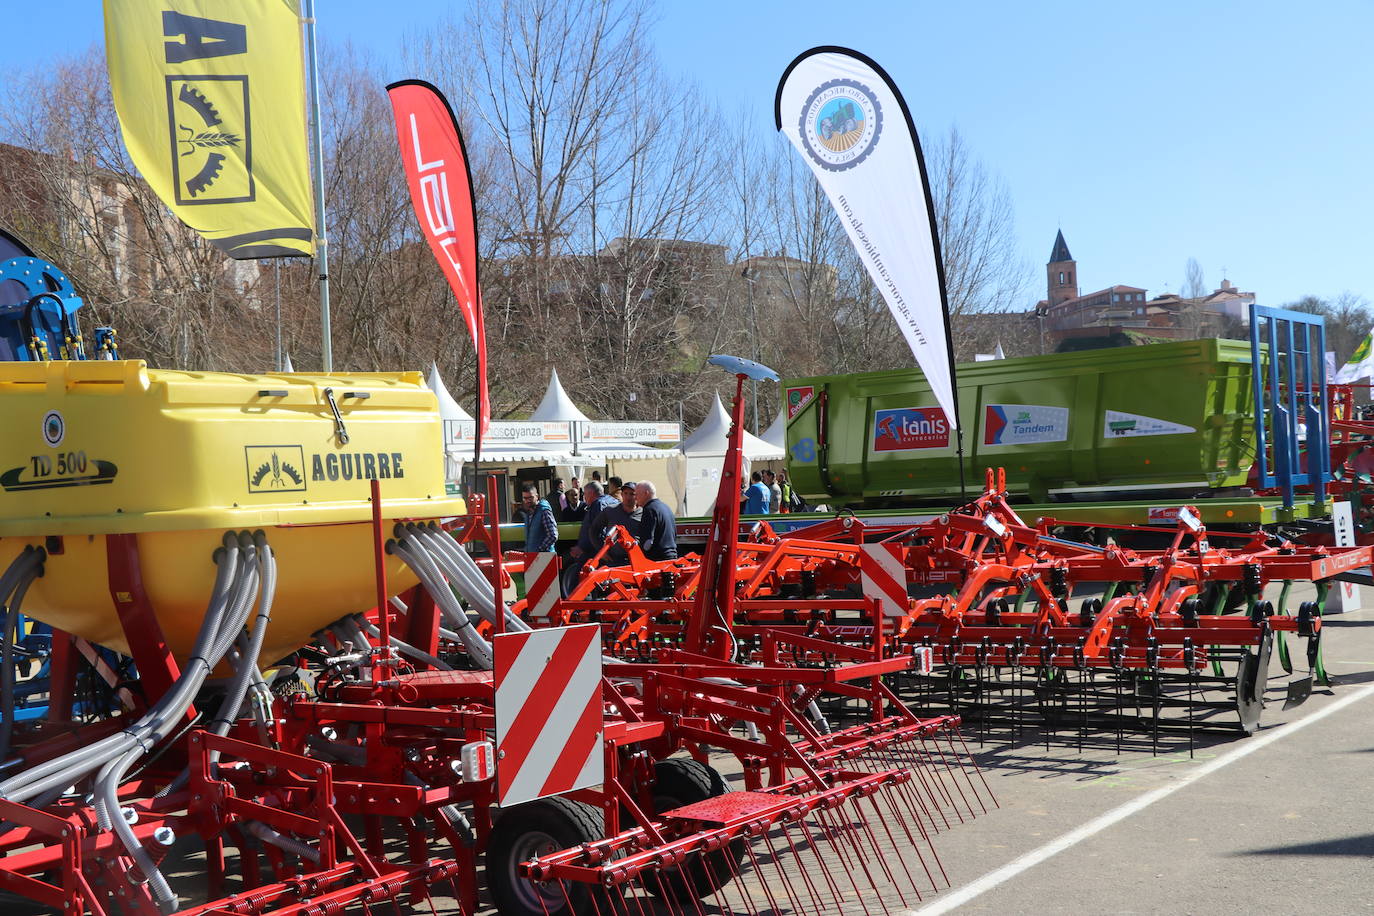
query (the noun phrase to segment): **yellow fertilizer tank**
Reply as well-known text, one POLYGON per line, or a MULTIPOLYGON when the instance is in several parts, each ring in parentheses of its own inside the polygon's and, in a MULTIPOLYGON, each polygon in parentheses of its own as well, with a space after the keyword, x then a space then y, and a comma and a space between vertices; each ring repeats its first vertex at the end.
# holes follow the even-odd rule
MULTIPOLYGON (((465 512, 462 499, 446 496, 441 425, 436 400, 419 373, 283 374, 259 376, 149 369, 142 361, 0 362, 0 564, 2 570, 27 543, 48 549, 47 569, 25 597, 24 613, 98 644, 128 653, 116 601, 128 602, 128 593, 111 594, 107 535, 131 535, 136 540, 142 583, 174 657, 184 659, 194 640, 216 575, 212 556, 225 531, 264 529, 277 557, 279 580, 261 663, 270 663, 308 642, 312 634, 347 613, 364 611, 376 605, 371 533, 370 479, 379 478, 387 530, 393 520, 443 518, 465 512)), ((388 584, 393 595, 415 584, 415 578, 397 559, 388 556, 388 584)))

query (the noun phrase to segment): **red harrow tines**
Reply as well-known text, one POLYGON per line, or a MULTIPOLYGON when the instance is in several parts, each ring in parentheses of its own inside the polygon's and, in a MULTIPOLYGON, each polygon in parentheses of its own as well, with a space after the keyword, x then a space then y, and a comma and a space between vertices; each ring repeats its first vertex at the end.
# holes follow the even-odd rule
MULTIPOLYGON (((1018 724, 1030 715, 1049 728, 1076 727, 1080 733, 1107 725, 1120 737, 1124 729, 1144 726, 1155 742, 1162 727, 1196 728, 1232 724, 1249 734, 1258 728, 1271 652, 1277 638, 1291 673, 1285 637, 1306 637, 1309 674, 1290 683, 1288 703, 1294 706, 1309 694, 1313 676, 1325 678, 1320 662, 1321 613, 1327 579, 1369 562, 1368 548, 1306 548, 1264 533, 1242 536, 1239 547, 1216 546, 1192 509, 1182 508, 1171 544, 1161 550, 1130 550, 1113 545, 1098 547, 1051 536, 1052 518, 1033 530, 1021 524, 1001 497, 1002 487, 989 480, 983 516, 954 512, 918 535, 901 539, 911 550, 942 551, 953 531, 976 536, 976 542, 958 545, 961 552, 979 559, 952 595, 911 601, 895 624, 904 642, 932 648, 939 680, 915 691, 926 700, 942 695, 954 708, 981 707, 983 717, 1009 713, 1018 724), (1284 609, 1292 583, 1317 582, 1317 600, 1303 603, 1294 616, 1284 609), (1270 583, 1281 583, 1278 609, 1263 596, 1270 583)), ((929 558, 917 556, 915 571, 929 558)))

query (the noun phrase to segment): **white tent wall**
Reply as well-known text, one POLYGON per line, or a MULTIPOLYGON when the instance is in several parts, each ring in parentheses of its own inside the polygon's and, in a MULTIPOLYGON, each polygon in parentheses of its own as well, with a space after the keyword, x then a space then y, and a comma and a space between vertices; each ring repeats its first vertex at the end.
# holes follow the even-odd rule
POLYGON ((606 466, 607 476, 616 476, 628 481, 636 481, 651 480, 655 485, 657 497, 679 514, 681 496, 677 485, 673 478, 673 465, 680 460, 680 455, 675 452, 660 458, 630 459, 608 459, 606 466))
MULTIPOLYGON (((708 515, 713 511, 728 441, 730 417, 718 395, 713 407, 700 427, 682 442, 683 457, 681 515, 691 517, 708 515)), ((743 439, 743 476, 746 481, 752 470, 763 463, 781 465, 784 454, 783 449, 745 431, 743 439)))
MULTIPOLYGON (((707 517, 714 511, 716 498, 718 494, 722 469, 725 458, 723 454, 684 456, 681 461, 684 482, 679 515, 683 517, 707 517)), ((742 463, 744 480, 748 479, 754 463, 746 456, 742 463)))

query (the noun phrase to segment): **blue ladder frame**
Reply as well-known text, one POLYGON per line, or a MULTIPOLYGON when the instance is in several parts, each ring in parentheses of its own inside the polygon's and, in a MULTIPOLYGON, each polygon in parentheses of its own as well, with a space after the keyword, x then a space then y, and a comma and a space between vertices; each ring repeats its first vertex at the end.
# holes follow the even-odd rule
POLYGON ((1250 327, 1259 486, 1280 488, 1285 509, 1294 507, 1295 486, 1310 486, 1316 504, 1326 503, 1325 485, 1333 479, 1329 446, 1329 420, 1326 413, 1327 396, 1324 317, 1273 307, 1252 305, 1250 327), (1307 464, 1303 470, 1301 445, 1305 440, 1307 464), (1261 344, 1267 345, 1267 360, 1262 360, 1261 344))

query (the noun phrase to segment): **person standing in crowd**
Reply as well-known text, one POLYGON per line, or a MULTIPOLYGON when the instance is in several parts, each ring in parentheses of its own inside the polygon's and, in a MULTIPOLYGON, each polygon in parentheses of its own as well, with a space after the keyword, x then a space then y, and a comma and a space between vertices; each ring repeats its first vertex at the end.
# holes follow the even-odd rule
POLYGON ((567 490, 564 496, 565 506, 558 518, 563 523, 581 522, 586 514, 587 506, 582 498, 582 494, 578 488, 572 487, 567 490))
POLYGON ((775 473, 770 469, 763 470, 763 482, 769 488, 770 494, 770 510, 771 514, 777 514, 784 511, 781 488, 777 481, 775 473))
POLYGON ((607 479, 605 490, 607 494, 618 499, 623 485, 622 479, 617 476, 613 476, 607 479))
POLYGON ((744 514, 769 514, 771 493, 768 488, 762 481, 762 474, 758 470, 751 473, 751 483, 746 492, 746 499, 744 509, 744 514))
POLYGON ((639 527, 638 541, 647 558, 651 560, 677 559, 675 518, 670 508, 661 500, 656 497, 656 485, 651 481, 640 481, 635 488, 635 501, 642 514, 639 527))
POLYGON ((552 481, 549 494, 547 498, 556 518, 566 506, 565 493, 565 484, 562 478, 554 478, 552 481))
POLYGON ((552 509, 547 501, 539 497, 537 484, 528 481, 522 487, 521 495, 522 507, 525 513, 525 552, 553 552, 557 541, 557 525, 552 509))
MULTIPOLYGON (((600 520, 593 523, 593 528, 602 532, 602 537, 618 526, 624 528, 631 538, 638 540, 643 512, 636 504, 636 482, 625 482, 619 491, 620 503, 611 507, 601 513, 600 520)), ((628 562, 628 555, 622 547, 611 547, 607 555, 607 565, 619 566, 628 562)))
POLYGON ((582 492, 585 499, 581 526, 577 542, 570 550, 571 561, 564 573, 564 594, 570 594, 579 576, 582 566, 599 551, 604 537, 604 530, 596 528, 604 511, 619 504, 618 496, 607 494, 600 480, 592 480, 584 486, 582 492))
POLYGON ((796 510, 796 505, 795 492, 790 483, 788 473, 785 469, 778 472, 777 478, 782 496, 782 500, 780 506, 781 511, 786 513, 796 510))

